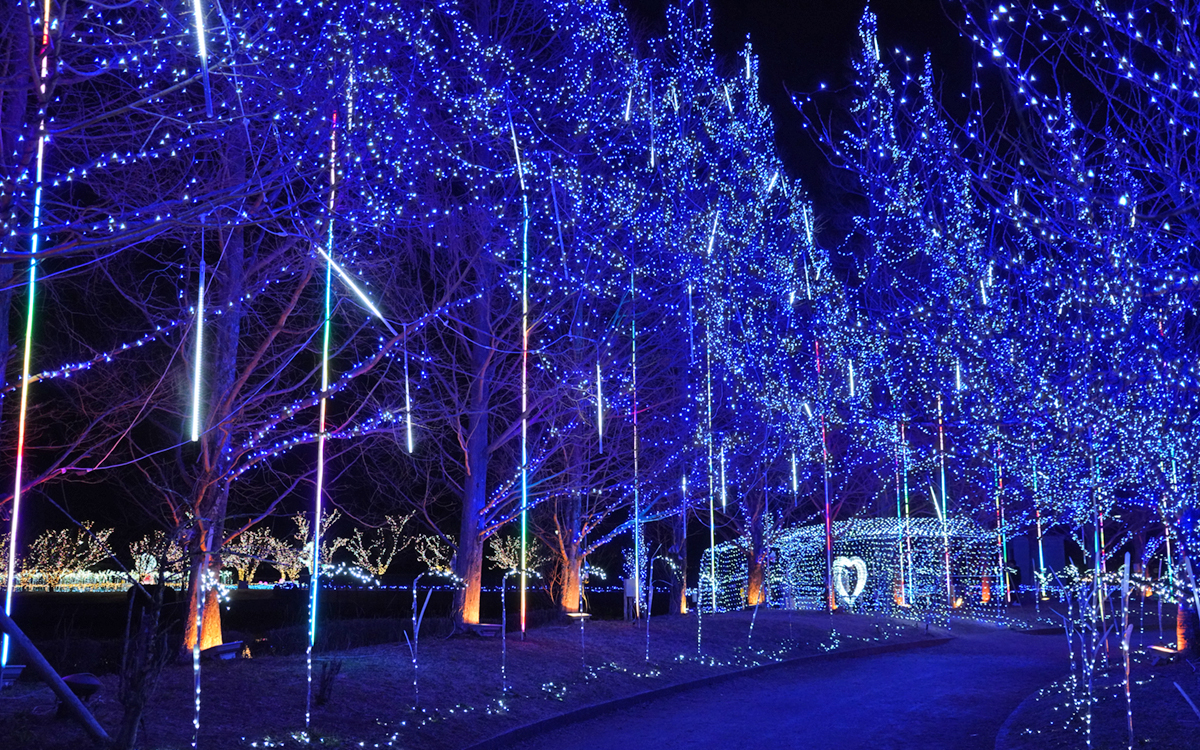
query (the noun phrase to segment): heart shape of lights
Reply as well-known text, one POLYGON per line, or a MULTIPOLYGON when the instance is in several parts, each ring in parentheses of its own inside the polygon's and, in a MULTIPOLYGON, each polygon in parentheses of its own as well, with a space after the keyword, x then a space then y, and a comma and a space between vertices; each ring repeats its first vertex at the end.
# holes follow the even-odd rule
POLYGON ((839 597, 845 600, 852 607, 865 588, 868 573, 865 561, 857 556, 850 557, 840 556, 833 561, 832 574, 835 589, 839 597))

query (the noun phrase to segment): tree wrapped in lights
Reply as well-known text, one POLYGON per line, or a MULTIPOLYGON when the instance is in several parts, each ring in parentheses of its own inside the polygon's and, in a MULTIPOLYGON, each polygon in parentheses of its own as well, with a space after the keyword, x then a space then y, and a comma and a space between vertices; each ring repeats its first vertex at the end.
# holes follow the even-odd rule
POLYGON ((187 556, 184 547, 177 536, 169 535, 161 530, 156 530, 130 543, 129 550, 133 565, 131 571, 138 581, 149 582, 161 574, 165 577, 181 577, 187 571, 187 556))
MULTIPOLYGON (((48 344, 36 351, 35 362, 58 361, 37 376, 39 389, 56 400, 36 405, 30 444, 61 446, 41 452, 25 485, 53 477, 121 480, 126 486, 144 486, 144 509, 173 528, 188 528, 192 583, 203 565, 219 567, 221 546, 273 512, 308 479, 305 470, 276 474, 270 467, 298 447, 319 441, 316 404, 388 360, 398 335, 378 336, 356 301, 337 306, 332 318, 346 322, 334 343, 333 356, 341 367, 323 395, 310 346, 323 320, 312 312, 320 295, 314 277, 324 262, 316 246, 328 235, 333 111, 311 111, 330 85, 325 68, 330 47, 309 43, 324 37, 337 44, 340 10, 311 14, 302 6, 274 9, 222 6, 209 26, 211 57, 202 76, 191 49, 163 41, 196 33, 189 23, 155 7, 124 13, 64 7, 63 49, 93 57, 60 64, 85 71, 90 92, 51 101, 56 146, 49 164, 44 226, 50 302, 56 313, 38 331, 48 344), (54 408, 70 441, 59 440, 47 424, 54 408), (65 313, 74 306, 87 306, 96 314, 86 322, 65 313), (231 484, 245 476, 231 506, 235 518, 228 529, 231 484), (114 103, 98 112, 88 96, 114 103), (131 152, 128 143, 148 144, 131 152)), ((364 414, 361 399, 347 398, 345 409, 333 408, 325 436, 351 437, 391 425, 391 413, 364 414)), ((220 642, 219 609, 207 606, 206 646, 220 642)), ((191 585, 192 615, 198 611, 199 589, 191 585)), ((195 616, 189 618, 188 644, 195 638, 195 616)), ((29 205, 20 204, 12 216, 23 217, 29 205)))
MULTIPOLYGON (((711 470, 709 488, 747 547, 749 604, 762 602, 764 568, 775 533, 801 513, 799 473, 809 474, 809 460, 820 435, 802 405, 816 399, 812 347, 796 316, 797 305, 829 305, 830 277, 820 278, 821 260, 812 242, 811 209, 798 183, 788 178, 774 148, 774 132, 768 111, 758 97, 757 61, 748 44, 741 63, 727 75, 718 75, 710 68, 705 92, 690 92, 694 111, 701 100, 706 106, 699 115, 701 142, 708 145, 693 156, 704 165, 703 179, 690 186, 694 195, 702 195, 711 211, 692 219, 704 232, 690 243, 693 252, 678 262, 690 272, 686 284, 695 291, 704 359, 696 374, 704 396, 705 438, 712 456, 697 455, 698 468, 711 470)), ((687 165, 677 165, 675 178, 687 180, 687 165)))
MULTIPOLYGON (((402 316, 419 320, 444 300, 459 300, 415 336, 409 349, 421 375, 414 377, 418 431, 424 443, 411 457, 396 455, 427 491, 414 498, 423 521, 455 547, 456 572, 466 583, 457 595, 456 616, 463 624, 476 622, 485 541, 550 497, 563 504, 562 569, 568 580, 577 580, 588 523, 576 508, 598 485, 606 488, 602 508, 624 507, 629 491, 610 447, 622 428, 608 421, 612 415, 626 415, 632 374, 630 260, 623 245, 638 218, 637 203, 622 192, 638 186, 627 157, 645 144, 624 117, 635 66, 627 50, 625 21, 605 3, 558 4, 518 2, 501 8, 441 8, 430 22, 405 19, 367 62, 403 68, 404 91, 397 97, 365 98, 359 111, 364 118, 406 117, 413 127, 403 140, 363 136, 362 148, 381 162, 404 165, 402 186, 388 178, 361 189, 405 208, 386 230, 404 260, 398 270, 421 290, 395 303, 402 316), (459 509, 447 513, 441 502, 444 495, 457 496, 459 509), (397 49, 442 50, 435 54, 398 55, 397 49)), ((364 71, 359 87, 392 85, 384 77, 364 71)))
POLYGON ((58 587, 63 577, 69 573, 86 570, 93 567, 111 555, 107 540, 114 529, 93 530, 93 522, 83 521, 79 526, 57 530, 46 530, 32 542, 23 558, 20 573, 24 584, 27 588, 36 584, 44 585, 51 593, 58 587))
POLYGON ((233 541, 226 544, 222 551, 222 561, 237 572, 238 582, 252 583, 260 565, 271 560, 279 544, 268 528, 253 528, 240 533, 233 541))
POLYGON ((347 540, 345 547, 359 567, 377 577, 384 576, 396 555, 412 542, 412 536, 404 530, 412 514, 403 516, 389 515, 385 517, 383 526, 366 533, 361 529, 356 529, 354 535, 347 540))
POLYGON ((973 122, 971 163, 979 190, 1003 213, 1010 237, 1025 251, 1010 263, 1036 307, 1039 334, 1027 350, 1047 364, 1038 391, 1041 429, 1051 437, 1036 459, 1051 481, 1041 485, 1044 502, 1070 526, 1090 558, 1094 579, 1104 572, 1107 558, 1126 543, 1163 555, 1170 539, 1180 560, 1194 549, 1195 481, 1192 470, 1200 344, 1193 319, 1197 287, 1195 193, 1197 186, 1197 43, 1194 7, 1176 4, 1134 3, 1118 12, 1106 5, 1068 2, 1050 8, 1029 2, 993 7, 970 3, 963 30, 998 74, 1008 102, 1004 119, 988 129, 982 116, 973 122), (1060 72, 1075 69, 1079 78, 1064 84, 1060 72), (1124 520, 1120 530, 1107 521, 1118 511, 1124 520), (1021 133, 1015 149, 1007 142, 1013 132, 1021 133))
MULTIPOLYGON (((879 46, 874 15, 867 11, 858 27, 863 49, 854 62, 856 77, 847 93, 846 120, 833 126, 822 124, 811 98, 798 102, 835 165, 849 173, 848 189, 857 213, 840 253, 850 267, 846 313, 826 315, 828 350, 849 360, 829 384, 847 396, 846 413, 861 432, 850 463, 862 472, 864 495, 876 514, 900 517, 902 537, 912 516, 931 516, 948 525, 957 514, 995 528, 1001 569, 1012 502, 1027 510, 1031 444, 1028 429, 1039 417, 1029 398, 1041 381, 1040 361, 1029 354, 1029 345, 1040 332, 1032 313, 1036 300, 1009 266, 1016 251, 1005 249, 1004 222, 976 191, 976 173, 963 159, 963 128, 954 125, 940 106, 928 55, 915 73, 898 50, 895 59, 879 46), (1024 498, 1013 496, 1014 476, 1025 489, 1024 498)), ((947 526, 943 601, 950 606, 960 597, 953 589, 947 526)), ((896 555, 906 557, 906 539, 899 538, 896 555)), ((998 569, 990 575, 998 584, 1005 574, 998 569)))

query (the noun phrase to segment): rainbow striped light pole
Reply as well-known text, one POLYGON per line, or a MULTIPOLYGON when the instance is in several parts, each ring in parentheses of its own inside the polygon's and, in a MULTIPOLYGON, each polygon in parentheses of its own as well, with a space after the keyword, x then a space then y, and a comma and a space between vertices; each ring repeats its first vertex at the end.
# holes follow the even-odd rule
MULTIPOLYGON (((22 372, 14 484, 13 507, 11 519, 5 591, 5 614, 11 617, 18 538, 24 450, 28 404, 34 309, 37 274, 37 255, 40 244, 41 214, 45 149, 47 139, 45 130, 47 81, 49 77, 51 49, 50 27, 52 10, 50 0, 44 0, 41 33, 39 97, 42 101, 38 131, 34 203, 29 271, 25 333, 22 363, 22 372)), ((0 667, 7 666, 9 653, 9 636, 5 633, 0 642, 0 667)))
MULTIPOLYGON (((357 284, 352 277, 333 257, 334 241, 334 212, 336 193, 336 139, 337 117, 335 112, 332 123, 331 148, 329 218, 326 248, 316 247, 317 252, 326 263, 321 371, 321 398, 319 404, 319 420, 317 469, 312 538, 309 626, 309 640, 307 648, 307 670, 308 690, 306 710, 306 728, 311 718, 312 654, 315 643, 316 620, 320 572, 320 530, 323 507, 323 497, 325 478, 324 465, 329 377, 329 357, 332 311, 332 281, 334 274, 345 284, 365 308, 380 321, 394 337, 400 337, 398 331, 357 284)), ((406 388, 406 404, 410 405, 406 388)), ((411 426, 410 422, 410 446, 411 450, 411 426)))
POLYGON ((528 365, 529 343, 529 311, 528 280, 529 248, 528 237, 530 220, 528 195, 515 128, 510 116, 509 123, 521 190, 523 211, 522 241, 522 336, 521 373, 521 455, 520 538, 520 624, 522 641, 525 637, 527 604, 527 574, 528 488, 528 365))
POLYGON ((309 637, 306 652, 307 688, 305 720, 306 728, 310 726, 312 701, 312 658, 315 640, 320 572, 320 534, 322 514, 324 483, 324 459, 326 436, 327 402, 327 392, 329 384, 329 345, 331 333, 332 295, 334 225, 333 220, 336 196, 336 152, 337 113, 333 112, 330 145, 330 166, 329 170, 330 192, 328 207, 327 249, 321 253, 326 261, 326 270, 323 299, 324 305, 321 370, 321 396, 319 404, 319 426, 317 446, 317 457, 310 579, 309 637))

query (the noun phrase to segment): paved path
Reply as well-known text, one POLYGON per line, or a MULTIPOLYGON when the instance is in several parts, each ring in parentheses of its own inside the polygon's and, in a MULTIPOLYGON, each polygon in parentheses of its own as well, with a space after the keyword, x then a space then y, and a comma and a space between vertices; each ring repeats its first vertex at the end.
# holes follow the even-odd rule
POLYGON ((918 748, 922 750, 994 748, 995 737, 1004 720, 1029 693, 1064 674, 1068 667, 1065 636, 1040 636, 956 624, 952 632, 957 639, 943 646, 869 657, 806 664, 690 690, 568 726, 512 746, 516 750, 623 748, 714 748, 742 750, 753 748, 820 750, 918 748))

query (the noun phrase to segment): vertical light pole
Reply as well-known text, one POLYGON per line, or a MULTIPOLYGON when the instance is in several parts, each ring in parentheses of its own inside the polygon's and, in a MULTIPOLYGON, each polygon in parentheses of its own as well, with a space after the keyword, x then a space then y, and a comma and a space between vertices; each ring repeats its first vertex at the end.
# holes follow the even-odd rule
POLYGON ((312 540, 310 588, 309 635, 306 652, 307 690, 305 722, 306 728, 310 726, 312 701, 312 659, 315 641, 320 573, 320 538, 325 474, 324 468, 327 410, 327 393, 329 385, 329 349, 331 333, 333 259, 334 239, 334 214, 336 197, 337 131, 337 113, 333 112, 330 145, 330 194, 328 206, 327 250, 323 254, 326 260, 321 367, 321 396, 319 404, 319 428, 317 446, 317 458, 312 540))
POLYGON ((634 553, 635 617, 640 618, 640 601, 642 592, 641 585, 642 536, 640 506, 639 444, 637 362, 636 293, 636 265, 631 262, 630 275, 631 307, 631 359, 633 394, 632 414, 633 418, 633 446, 634 480, 633 488, 634 504, 634 553))
MULTIPOLYGON (((51 49, 50 29, 52 8, 50 0, 44 0, 43 7, 41 41, 39 53, 40 61, 39 99, 40 103, 30 257, 28 269, 27 304, 22 362, 22 371, 14 481, 13 508, 11 516, 5 594, 5 614, 11 617, 22 488, 24 450, 28 407, 28 390, 30 383, 31 354, 37 272, 37 254, 39 250, 45 149, 47 139, 45 129, 47 100, 47 81, 49 77, 51 49)), ((0 667, 7 666, 9 653, 9 637, 7 632, 0 641, 0 667)))
MULTIPOLYGON (((948 500, 946 478, 946 455, 944 441, 944 427, 942 398, 939 393, 937 400, 940 466, 941 500, 942 506, 941 519, 943 531, 944 558, 947 600, 947 606, 952 609, 954 605, 951 574, 950 551, 948 536, 948 500)), ((936 496, 933 502, 938 503, 936 496)))
POLYGON ((509 124, 521 189, 523 212, 522 239, 522 342, 521 365, 521 488, 520 511, 520 551, 521 559, 520 582, 520 615, 521 637, 525 638, 526 628, 527 594, 527 540, 528 518, 528 356, 529 352, 528 237, 530 219, 528 196, 515 128, 510 116, 509 124))
POLYGON ((709 511, 710 546, 710 569, 708 577, 712 588, 712 612, 716 612, 717 607, 716 592, 715 545, 715 477, 713 435, 713 420, 711 356, 711 329, 710 324, 706 319, 706 402, 708 427, 706 437, 708 457, 709 511))
POLYGON ((1001 453, 998 442, 995 447, 996 475, 997 482, 996 490, 998 577, 998 582, 1001 587, 1001 593, 1005 603, 1011 602, 1011 594, 1008 579, 1006 560, 1006 537, 1004 529, 1005 520, 1003 506, 1003 494, 1004 484, 1001 453))
POLYGON ((896 445, 895 468, 897 511, 897 532, 898 566, 900 581, 900 589, 896 604, 900 606, 906 606, 907 600, 905 558, 905 539, 902 509, 903 491, 903 484, 901 476, 901 469, 903 437, 903 422, 898 422, 898 440, 896 445))
POLYGON ((1033 503, 1035 511, 1035 516, 1038 551, 1038 560, 1039 572, 1037 588, 1037 608, 1040 612, 1040 602, 1043 595, 1043 589, 1045 577, 1045 565, 1042 523, 1040 513, 1038 485, 1038 475, 1036 463, 1036 455, 1032 459, 1033 481, 1032 485, 1033 491, 1033 503))
POLYGON ((712 256, 715 243, 715 236, 720 214, 715 212, 707 248, 707 281, 704 300, 705 308, 706 405, 707 411, 707 439, 709 486, 710 568, 709 579, 712 590, 711 612, 717 612, 717 603, 715 558, 715 476, 713 434, 712 344, 711 319, 709 312, 712 294, 712 283, 711 274, 712 256))
MULTIPOLYGON (((824 510, 826 545, 826 562, 825 577, 827 601, 827 607, 831 612, 836 608, 832 577, 832 530, 829 459, 826 422, 823 407, 820 414, 820 425, 822 445, 824 492, 824 510)), ((820 389, 821 367, 821 358, 819 340, 815 340, 814 345, 817 382, 816 387, 819 395, 820 389)))

